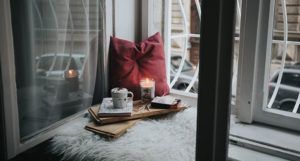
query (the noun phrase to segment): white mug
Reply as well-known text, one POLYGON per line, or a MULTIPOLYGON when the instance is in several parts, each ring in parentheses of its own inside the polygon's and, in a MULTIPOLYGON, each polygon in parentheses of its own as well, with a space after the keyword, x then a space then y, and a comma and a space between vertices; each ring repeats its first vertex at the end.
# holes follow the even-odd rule
POLYGON ((120 88, 116 87, 118 88, 113 88, 111 91, 112 98, 113 104, 114 107, 117 108, 125 108, 127 105, 128 100, 130 99, 132 100, 134 96, 133 93, 129 91, 125 88, 120 88), (127 96, 130 95, 130 97, 127 96))

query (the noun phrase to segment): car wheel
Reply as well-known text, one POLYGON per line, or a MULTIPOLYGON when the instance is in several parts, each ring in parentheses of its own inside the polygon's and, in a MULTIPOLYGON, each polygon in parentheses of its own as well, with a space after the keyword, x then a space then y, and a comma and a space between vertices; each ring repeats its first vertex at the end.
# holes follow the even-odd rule
POLYGON ((192 93, 197 93, 197 92, 193 86, 190 91, 192 93))
POLYGON ((295 105, 295 102, 291 101, 287 101, 285 102, 284 102, 279 105, 279 109, 285 111, 289 111, 290 113, 293 109, 295 105))
POLYGON ((176 89, 184 91, 182 90, 185 90, 188 86, 188 84, 184 83, 180 84, 179 84, 176 89))
MULTIPOLYGON (((185 83, 181 83, 183 84, 179 84, 176 89, 183 91, 187 89, 185 88, 187 88, 189 84, 185 83)), ((190 90, 191 93, 197 93, 197 92, 193 86, 190 90)))

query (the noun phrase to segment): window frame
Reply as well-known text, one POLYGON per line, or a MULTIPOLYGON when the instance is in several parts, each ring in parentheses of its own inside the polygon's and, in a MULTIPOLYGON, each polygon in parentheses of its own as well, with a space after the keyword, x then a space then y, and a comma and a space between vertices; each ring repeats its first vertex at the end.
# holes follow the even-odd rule
MULTIPOLYGON (((240 92, 244 90, 248 90, 242 96, 237 92, 237 96, 245 102, 244 106, 241 106, 241 102, 235 104, 235 108, 231 107, 232 112, 231 117, 232 121, 244 128, 252 130, 252 128, 256 130, 259 125, 255 124, 247 126, 244 124, 240 124, 240 121, 247 123, 251 123, 258 120, 253 120, 256 115, 255 110, 262 109, 263 106, 254 101, 255 104, 248 104, 247 105, 248 101, 252 101, 252 99, 258 101, 263 99, 260 98, 256 99, 251 95, 255 94, 254 88, 256 90, 260 90, 257 85, 258 82, 255 82, 253 78, 257 76, 256 70, 258 70, 257 64, 254 65, 255 60, 257 60, 257 49, 263 50, 263 45, 258 47, 259 43, 258 40, 263 41, 267 38, 263 31, 257 29, 262 28, 259 25, 260 21, 264 21, 266 20, 258 18, 263 14, 260 12, 263 8, 263 3, 259 0, 243 0, 242 8, 243 6, 243 26, 241 23, 241 30, 243 27, 243 33, 244 35, 242 40, 245 46, 239 50, 243 52, 243 56, 241 53, 239 59, 239 63, 241 62, 240 59, 244 59, 244 63, 243 70, 237 71, 239 72, 243 71, 248 74, 242 77, 238 77, 239 84, 237 86, 240 92), (252 80, 250 84, 246 85, 242 82, 249 81, 247 80, 252 80), (250 32, 245 32, 245 29, 249 30, 253 30, 254 34, 250 32), (247 75, 252 72, 252 76, 247 75), (254 59, 250 61, 253 63, 249 63, 250 59, 254 59), (262 37, 258 36, 262 33, 262 37), (251 53, 256 53, 255 55, 256 57, 251 53), (239 107, 236 112, 236 107, 239 107), (245 39, 245 34, 247 35, 245 39), (249 73, 249 68, 251 70, 249 73), (238 117, 238 119, 234 118, 238 117)), ((260 129, 259 133, 258 138, 248 141, 252 137, 245 136, 238 130, 244 130, 241 128, 229 129, 231 130, 235 130, 237 133, 230 131, 229 136, 230 144, 237 144, 243 148, 247 148, 264 153, 284 158, 295 157, 291 155, 289 150, 285 151, 280 151, 281 145, 283 144, 276 144, 279 142, 272 142, 268 141, 264 142, 261 140, 267 137, 264 132, 269 131, 273 131, 277 135, 281 133, 289 135, 289 133, 282 128, 274 128, 269 126, 261 125, 265 127, 260 129), (259 146, 257 142, 263 143, 259 146), (277 149, 273 147, 280 147, 277 149)), ((171 89, 170 93, 180 97, 188 98, 191 102, 196 103, 198 95, 194 93, 185 93, 181 91, 171 89)), ((165 0, 166 4, 164 14, 164 27, 168 27, 170 19, 168 9, 171 0, 165 0)), ((164 30, 164 37, 165 37, 171 34, 165 31, 169 30, 164 30)), ((264 5, 269 4, 271 0, 265 0, 264 5)), ((165 46, 168 42, 167 39, 164 40, 165 46)), ((264 66, 265 62, 263 61, 259 64, 264 66)), ((258 72, 264 72, 265 68, 263 68, 258 72)), ((285 135, 280 135, 278 136, 284 138, 285 135)), ((166 56, 168 56, 166 50, 165 48, 166 56)), ((166 65, 170 64, 167 61, 166 65)), ((153 14, 150 11, 149 14, 153 14)), ((270 14, 268 12, 264 14, 270 14)), ((237 64, 240 66, 243 64, 237 64)), ((206 119, 205 122, 209 122, 206 119)), ((250 132, 249 135, 253 135, 250 132)), ((265 77, 260 77, 263 79, 265 77)))
MULTIPOLYGON (((13 42, 10 0, 4 0, 0 2, 0 41, 0 49, 1 57, 0 55, 1 67, 1 82, 3 86, 3 100, 5 129, 6 143, 6 157, 9 159, 26 150, 54 136, 57 131, 59 130, 61 125, 83 115, 87 110, 82 110, 47 127, 40 130, 40 132, 27 140, 21 142, 19 127, 18 106, 17 101, 17 93, 15 71, 14 49, 13 42)), ((105 51, 109 50, 108 49, 108 44, 109 36, 106 35, 112 35, 112 26, 113 22, 112 17, 113 9, 111 1, 104 0, 105 5, 104 18, 105 23, 103 27, 104 31, 105 41, 103 41, 105 47, 105 51), (106 20, 108 16, 110 18, 106 20)), ((105 53, 98 61, 98 66, 99 66, 106 71, 97 72, 98 77, 107 78, 108 73, 107 70, 107 61, 108 57, 105 53)), ((104 80, 101 85, 97 85, 103 89, 107 89, 107 80, 104 80)), ((106 94, 105 90, 99 94, 106 94)))
MULTIPOLYGON (((204 53, 212 53, 210 54, 204 54, 206 59, 202 59, 202 63, 207 60, 213 64, 206 63, 202 65, 203 69, 211 69, 207 71, 202 74, 210 74, 209 78, 202 79, 206 84, 201 86, 200 93, 206 93, 209 88, 219 87, 209 95, 203 94, 198 96, 198 94, 171 89, 170 93, 180 96, 188 98, 191 100, 198 100, 198 109, 201 105, 201 110, 198 110, 197 133, 196 154, 196 160, 227 160, 229 126, 230 106, 230 99, 229 95, 230 91, 231 70, 232 46, 228 45, 233 43, 234 16, 235 0, 228 1, 222 0, 207 1, 203 1, 204 5, 209 8, 203 12, 212 19, 206 18, 202 24, 205 28, 201 30, 202 34, 205 33, 201 39, 209 41, 205 43, 208 47, 208 43, 214 47, 199 48, 204 53), (232 42, 223 40, 232 39, 232 42), (211 28, 211 25, 217 24, 211 28), (219 28, 217 25, 223 26, 219 28), (216 57, 219 59, 211 59, 216 57), (211 65, 216 63, 216 66, 211 65), (202 101, 199 100, 201 96, 202 101), (219 42, 217 43, 211 43, 213 42, 219 42), (222 54, 224 52, 227 54, 222 54)), ((170 62, 171 58, 167 46, 171 43, 169 38, 171 35, 171 30, 164 30, 164 39, 166 63, 168 83, 170 84, 170 62)), ((166 0, 164 4, 164 28, 169 28, 171 23, 171 12, 172 0, 166 0)), ((153 10, 147 10, 146 14, 142 14, 144 19, 152 16, 147 16, 153 14, 153 10)), ((150 3, 144 2, 146 3, 142 3, 143 7, 149 7, 150 3)), ((143 36, 151 34, 146 29, 143 36)), ((153 21, 149 20, 143 23, 150 23, 153 21)))
MULTIPOLYGON (((237 116, 241 122, 248 123, 259 122, 290 129, 300 131, 300 119, 299 119, 289 112, 281 111, 274 109, 266 109, 268 88, 269 74, 270 65, 267 60, 270 59, 271 53, 272 33, 272 29, 274 10, 275 1, 271 0, 266 0, 262 1, 258 0, 244 0, 242 6, 240 34, 240 43, 238 67, 237 90, 236 100, 237 116)), ((169 27, 171 16, 169 9, 172 5, 171 0, 165 0, 164 23, 164 28, 169 27)), ((179 90, 171 89, 171 93, 188 97, 197 98, 199 95, 192 93, 187 93, 179 90)), ((164 30, 165 45, 167 46, 170 43, 167 37, 171 35, 170 30, 164 30)), ((170 67, 170 59, 166 59, 166 64, 168 70, 170 67)), ((169 58, 169 53, 165 47, 166 54, 166 58, 169 58)), ((171 72, 167 72, 168 79, 171 72)), ((147 14, 152 14, 150 9, 147 14)))
POLYGON ((240 47, 238 67, 238 77, 236 106, 238 110, 237 115, 240 121, 247 123, 251 123, 255 121, 294 130, 300 131, 300 116, 296 116, 290 112, 275 110, 277 109, 267 109, 269 74, 270 65, 269 61, 271 58, 271 50, 273 26, 273 18, 275 1, 271 0, 266 0, 262 1, 256 0, 244 0, 242 6, 241 29, 240 47))

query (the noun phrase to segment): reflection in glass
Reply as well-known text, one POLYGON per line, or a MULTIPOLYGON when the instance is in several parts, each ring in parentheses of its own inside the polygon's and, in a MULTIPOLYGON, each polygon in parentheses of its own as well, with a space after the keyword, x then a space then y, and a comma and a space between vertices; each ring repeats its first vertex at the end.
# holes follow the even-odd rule
POLYGON ((11 0, 14 45, 15 49, 16 79, 20 129, 20 135, 22 140, 26 139, 38 133, 50 125, 60 120, 76 113, 86 108, 91 104, 94 88, 96 76, 97 58, 103 49, 102 42, 103 10, 102 1, 98 0, 29 0, 23 1, 11 0))

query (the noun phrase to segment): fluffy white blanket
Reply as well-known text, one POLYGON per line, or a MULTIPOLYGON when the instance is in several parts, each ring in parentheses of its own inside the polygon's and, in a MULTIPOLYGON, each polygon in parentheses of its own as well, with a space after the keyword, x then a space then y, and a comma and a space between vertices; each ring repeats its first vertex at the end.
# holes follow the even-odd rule
POLYGON ((141 121, 127 131, 124 135, 117 139, 106 139, 84 129, 84 126, 88 123, 89 119, 87 118, 79 118, 70 123, 66 124, 52 140, 51 144, 52 150, 54 153, 63 155, 63 161, 68 159, 76 161, 90 160, 101 161, 188 161, 195 160, 196 125, 196 108, 192 107, 181 112, 157 119, 149 119, 141 121))

